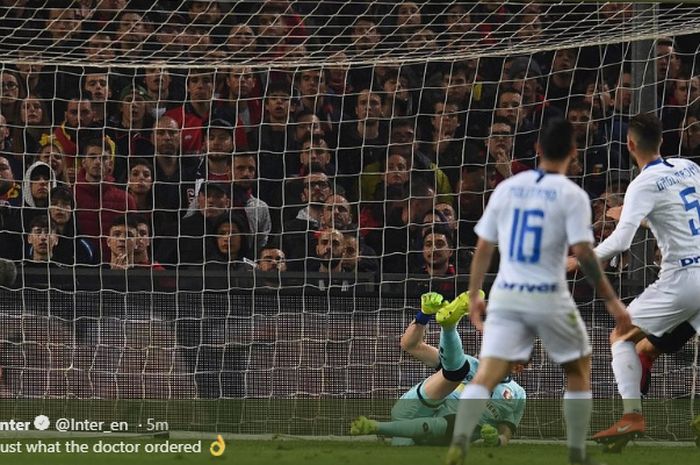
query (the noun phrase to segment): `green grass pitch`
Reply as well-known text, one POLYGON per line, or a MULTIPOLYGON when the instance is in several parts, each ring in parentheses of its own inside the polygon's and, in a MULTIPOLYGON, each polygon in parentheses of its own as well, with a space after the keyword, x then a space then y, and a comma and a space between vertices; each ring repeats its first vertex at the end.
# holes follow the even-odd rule
MULTIPOLYGON (((263 441, 241 440, 228 440, 224 454, 220 457, 212 457, 209 451, 210 440, 202 441, 202 452, 198 454, 171 454, 167 453, 145 454, 68 454, 64 453, 48 454, 3 454, 2 463, 24 465, 29 464, 55 465, 59 464, 82 465, 198 464, 283 465, 438 465, 443 463, 446 447, 392 447, 382 442, 274 440, 263 441)), ((565 444, 528 444, 520 443, 497 449, 490 449, 476 445, 472 447, 467 464, 484 465, 553 465, 567 464, 565 444)), ((620 454, 602 454, 595 445, 588 449, 600 460, 610 465, 643 465, 696 464, 700 458, 700 448, 685 446, 631 445, 620 454)), ((115 437, 103 441, 138 443, 143 447, 147 442, 158 442, 158 440, 134 439, 120 439, 115 437)), ((97 439, 75 439, 91 446, 96 443, 97 439)), ((170 440, 180 444, 197 442, 192 440, 170 440)), ((24 439, 23 443, 36 442, 36 440, 24 439)), ((3 439, 1 443, 9 443, 10 439, 3 439)))

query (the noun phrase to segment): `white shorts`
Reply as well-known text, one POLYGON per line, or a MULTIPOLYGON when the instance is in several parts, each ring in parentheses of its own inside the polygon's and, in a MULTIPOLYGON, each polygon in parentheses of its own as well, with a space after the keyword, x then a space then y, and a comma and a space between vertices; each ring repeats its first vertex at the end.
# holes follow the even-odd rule
POLYGON ((585 325, 577 310, 573 309, 567 312, 536 313, 530 312, 504 311, 496 311, 488 313, 485 323, 480 357, 491 357, 513 362, 527 361, 530 357, 535 337, 539 337, 549 356, 555 363, 564 364, 581 358, 592 353, 585 325))
POLYGON ((696 332, 700 330, 700 268, 682 269, 661 275, 659 279, 645 289, 643 293, 631 302, 628 308, 633 324, 648 334, 659 336, 674 329, 682 323, 687 321, 695 328, 696 332))

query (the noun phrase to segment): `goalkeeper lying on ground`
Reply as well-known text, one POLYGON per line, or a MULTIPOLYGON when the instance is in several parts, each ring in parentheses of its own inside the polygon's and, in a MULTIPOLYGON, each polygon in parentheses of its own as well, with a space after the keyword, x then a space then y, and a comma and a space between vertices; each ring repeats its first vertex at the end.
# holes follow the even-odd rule
MULTIPOLYGON (((468 314, 468 293, 461 294, 451 303, 444 301, 441 295, 436 293, 427 293, 421 297, 421 309, 404 333, 401 339, 401 347, 422 362, 438 371, 406 392, 392 409, 390 422, 378 422, 361 416, 351 423, 351 435, 375 434, 392 437, 392 445, 435 444, 448 443, 451 437, 460 394, 465 384, 471 381, 478 367, 478 360, 464 353, 461 339, 455 328, 462 317, 468 314), (439 350, 424 341, 426 326, 434 313, 441 328, 439 350)), ((483 439, 485 445, 493 447, 507 445, 523 416, 526 396, 523 388, 509 377, 497 386, 479 425, 472 436, 473 440, 483 439)))

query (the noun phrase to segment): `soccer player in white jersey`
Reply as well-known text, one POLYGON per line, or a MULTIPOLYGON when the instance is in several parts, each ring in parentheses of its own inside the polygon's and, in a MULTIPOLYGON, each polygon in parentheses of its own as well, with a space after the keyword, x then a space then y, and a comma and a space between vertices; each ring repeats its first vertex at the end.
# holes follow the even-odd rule
MULTIPOLYGON (((604 275, 592 247, 591 208, 587 194, 565 176, 570 162, 577 156, 573 127, 567 120, 554 119, 541 130, 538 151, 541 157, 539 169, 520 173, 499 184, 475 230, 479 237, 470 273, 470 320, 483 335, 479 366, 475 379, 463 389, 452 441, 447 457, 448 465, 459 465, 465 460, 469 435, 478 422, 492 391, 509 371, 513 363, 526 360, 530 357, 535 337, 539 336, 552 361, 561 364, 568 377, 563 409, 567 427, 570 464, 591 464, 596 463, 586 454, 585 445, 592 407, 590 380, 590 348, 587 331, 568 289, 565 266, 568 248, 572 248, 584 271, 622 330, 631 330, 629 315, 604 275), (497 244, 500 250, 500 268, 490 292, 488 317, 484 324, 485 302, 476 291, 480 290, 497 244)), ((440 322, 444 315, 439 311, 435 319, 440 322)))
POLYGON ((644 432, 645 424, 641 411, 640 381, 643 369, 635 350, 635 343, 647 335, 662 336, 686 321, 696 330, 700 330, 700 167, 690 160, 675 158, 663 159, 659 154, 662 137, 662 124, 653 114, 639 114, 629 121, 627 145, 630 154, 640 169, 640 173, 628 186, 619 222, 613 233, 594 250, 600 260, 606 260, 628 249, 643 219, 655 236, 662 256, 659 278, 629 305, 629 309, 634 327, 627 333, 616 328, 610 335, 613 370, 623 402, 624 413, 621 419, 609 428, 594 435, 594 439, 603 442, 619 441, 644 432))

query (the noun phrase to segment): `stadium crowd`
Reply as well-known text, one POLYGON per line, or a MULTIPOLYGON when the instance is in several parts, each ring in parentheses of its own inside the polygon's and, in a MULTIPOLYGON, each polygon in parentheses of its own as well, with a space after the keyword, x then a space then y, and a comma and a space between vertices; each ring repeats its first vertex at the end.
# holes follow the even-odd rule
MULTIPOLYGON (((515 41, 538 37, 548 19, 541 6, 493 2, 432 4, 428 2, 320 2, 317 6, 282 0, 238 3, 197 1, 128 2, 124 0, 68 1, 37 10, 32 0, 0 0, 0 30, 15 31, 3 41, 15 45, 32 38, 49 50, 69 50, 95 66, 55 66, 19 63, 0 67, 0 256, 34 268, 89 265, 115 269, 176 269, 349 272, 419 274, 437 277, 467 273, 476 237, 473 230, 495 185, 516 173, 536 167, 535 141, 544 121, 558 114, 575 124, 579 155, 569 174, 586 189, 594 206, 596 239, 603 239, 615 226, 605 210, 620 205, 631 169, 625 143, 632 93, 629 43, 566 49, 520 56, 400 64, 345 65, 350 57, 368 55, 387 42, 414 49, 445 46, 435 38, 446 31, 486 45, 506 26, 515 41), (178 57, 209 53, 236 58, 256 57, 268 64, 276 57, 296 56, 299 66, 260 66, 255 61, 215 68, 102 66, 113 57, 178 57), (302 66, 318 38, 329 38, 337 51, 324 66, 302 66)), ((663 154, 700 158, 700 76, 694 73, 694 50, 680 50, 672 37, 656 40, 657 106, 664 124, 663 154)), ((599 11, 612 21, 623 21, 631 4, 609 4, 599 11)))

